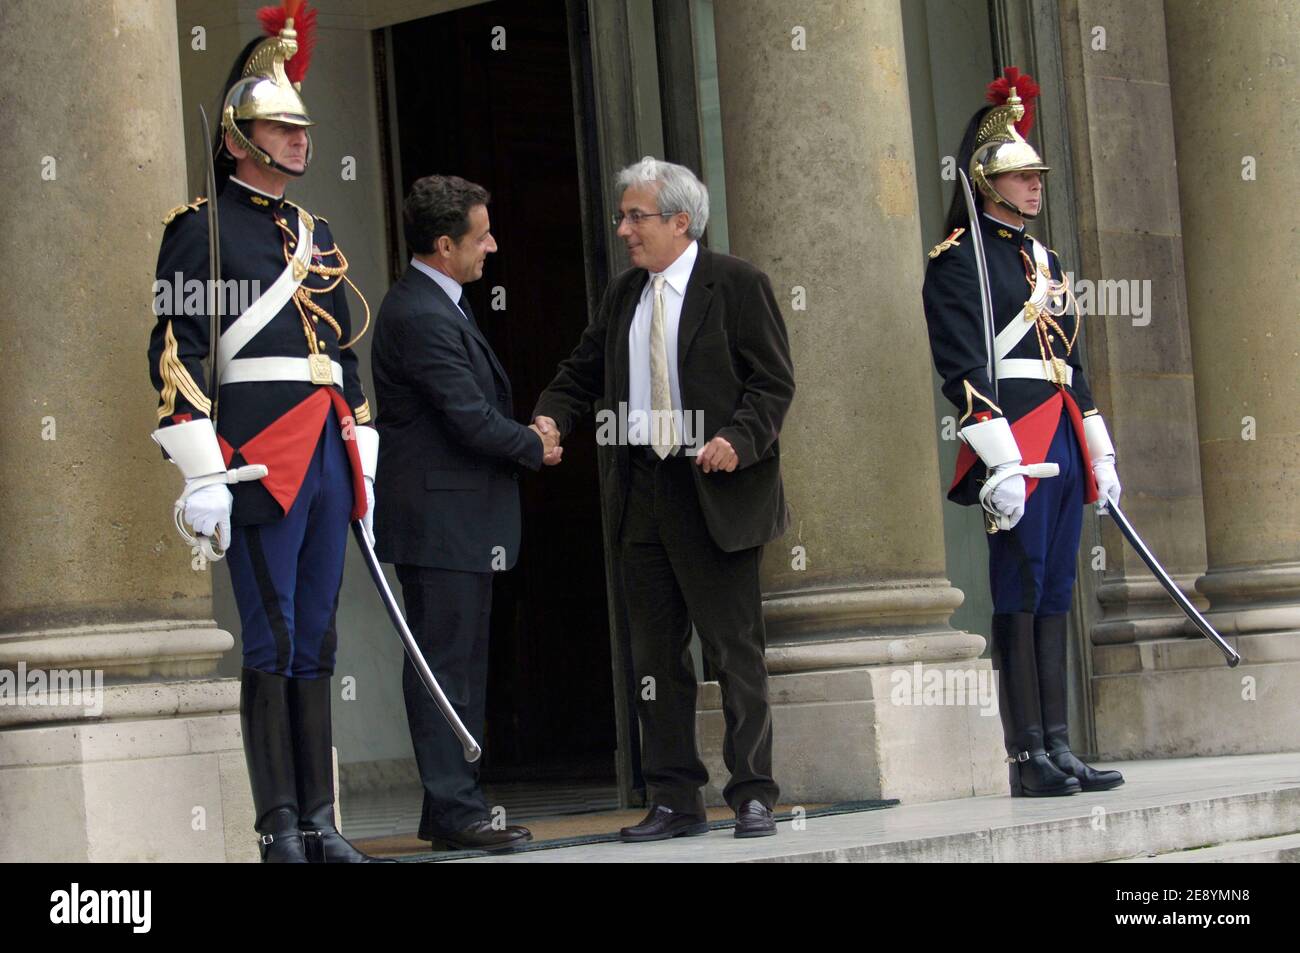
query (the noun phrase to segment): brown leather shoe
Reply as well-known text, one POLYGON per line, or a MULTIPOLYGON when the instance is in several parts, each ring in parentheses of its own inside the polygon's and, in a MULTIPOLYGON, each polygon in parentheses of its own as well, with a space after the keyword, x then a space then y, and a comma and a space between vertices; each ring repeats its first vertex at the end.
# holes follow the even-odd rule
POLYGON ((663 806, 652 805, 646 817, 639 824, 620 829, 620 839, 625 842, 647 842, 673 838, 679 836, 695 836, 705 834, 709 831, 707 817, 703 815, 679 813, 663 806))
POLYGON ((777 833, 773 812, 757 799, 750 799, 743 802, 737 810, 737 820, 733 837, 742 838, 771 836, 777 833))
POLYGON ((490 819, 483 819, 458 832, 434 834, 432 838, 432 849, 445 851, 466 850, 507 851, 532 840, 532 833, 526 828, 515 825, 508 826, 502 829, 494 829, 490 819))

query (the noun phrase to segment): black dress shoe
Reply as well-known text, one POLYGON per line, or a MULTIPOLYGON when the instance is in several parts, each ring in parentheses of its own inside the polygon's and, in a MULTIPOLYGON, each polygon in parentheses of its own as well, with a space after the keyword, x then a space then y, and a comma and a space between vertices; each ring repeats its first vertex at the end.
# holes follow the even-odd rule
POLYGON ((433 849, 446 851, 465 850, 506 851, 512 849, 532 840, 532 833, 526 828, 514 824, 501 829, 494 828, 491 820, 485 818, 460 831, 449 833, 436 833, 431 837, 433 849))
POLYGON ((742 838, 774 836, 777 832, 772 810, 757 799, 750 799, 743 802, 736 813, 737 819, 733 837, 742 838))
POLYGON ((695 836, 705 834, 709 831, 708 819, 704 815, 680 813, 663 806, 652 806, 643 821, 636 825, 620 829, 620 839, 625 842, 646 842, 673 838, 679 836, 695 836))
POLYGON ((1047 752, 1048 756, 1055 766, 1065 773, 1077 779, 1085 792, 1110 790, 1123 784, 1124 779, 1121 773, 1115 770, 1097 770, 1088 765, 1076 756, 1068 749, 1047 752))

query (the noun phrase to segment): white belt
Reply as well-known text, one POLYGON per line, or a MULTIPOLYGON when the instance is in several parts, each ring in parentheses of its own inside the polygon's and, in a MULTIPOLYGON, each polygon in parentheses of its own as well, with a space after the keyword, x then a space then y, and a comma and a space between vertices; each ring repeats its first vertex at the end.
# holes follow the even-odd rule
MULTIPOLYGON (((312 382, 308 358, 278 357, 231 359, 220 378, 220 385, 250 382, 279 381, 291 381, 312 382)), ((338 361, 331 361, 333 383, 341 387, 343 383, 342 367, 338 361)))
MULTIPOLYGON (((997 373, 998 379, 1018 378, 1035 379, 1054 382, 1051 372, 1041 359, 1004 359, 997 362, 997 373)), ((1064 364, 1065 384, 1072 387, 1073 368, 1068 364, 1064 364)))

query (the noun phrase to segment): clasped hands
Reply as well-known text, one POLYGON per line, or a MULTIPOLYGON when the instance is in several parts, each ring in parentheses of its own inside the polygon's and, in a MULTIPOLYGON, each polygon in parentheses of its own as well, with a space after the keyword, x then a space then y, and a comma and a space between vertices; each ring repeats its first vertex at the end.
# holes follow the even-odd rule
POLYGON ((561 434, 553 419, 546 416, 538 416, 529 427, 539 438, 542 442, 543 450, 543 465, 554 466, 561 462, 564 448, 560 445, 561 434))
MULTIPOLYGON (((732 472, 737 468, 739 461, 738 455, 728 440, 720 436, 716 436, 696 453, 695 463, 706 473, 717 471, 732 472)), ((562 458, 563 448, 560 444, 560 432, 554 420, 547 416, 537 416, 529 426, 543 442, 543 464, 550 466, 558 464, 562 458)))

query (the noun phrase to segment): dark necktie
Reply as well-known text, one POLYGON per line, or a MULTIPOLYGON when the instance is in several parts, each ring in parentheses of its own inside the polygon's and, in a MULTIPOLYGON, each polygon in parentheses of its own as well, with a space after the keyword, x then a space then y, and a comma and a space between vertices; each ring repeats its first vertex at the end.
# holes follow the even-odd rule
POLYGON ((463 292, 458 302, 458 306, 472 325, 477 328, 477 323, 468 299, 463 292))

